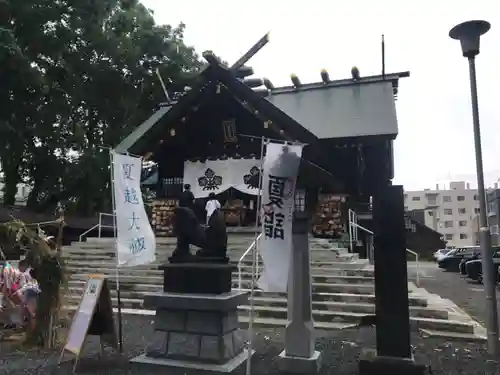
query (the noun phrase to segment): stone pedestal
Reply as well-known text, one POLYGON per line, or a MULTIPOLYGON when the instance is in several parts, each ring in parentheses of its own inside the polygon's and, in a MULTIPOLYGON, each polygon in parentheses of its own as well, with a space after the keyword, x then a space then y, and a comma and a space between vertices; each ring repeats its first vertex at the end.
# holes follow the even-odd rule
POLYGON ((202 262, 204 263, 171 263, 158 267, 164 271, 164 286, 163 291, 173 293, 183 293, 214 294, 229 293, 232 289, 232 273, 237 267, 231 264, 202 262))
POLYGON ((244 346, 244 337, 238 326, 237 309, 239 305, 248 303, 247 293, 232 291, 217 293, 217 291, 230 289, 231 281, 231 270, 235 267, 225 264, 171 264, 163 267, 165 280, 164 287, 165 292, 151 293, 145 296, 144 307, 156 310, 154 327, 155 331, 144 354, 133 359, 132 362, 222 372, 231 372, 248 358, 244 346), (171 291, 191 291, 181 293, 171 291))
POLYGON ((310 265, 309 236, 309 218, 307 213, 296 212, 293 219, 292 232, 292 254, 288 284, 288 321, 285 336, 285 348, 276 360, 280 371, 290 373, 316 374, 319 370, 321 365, 322 353, 315 350, 315 343, 314 324, 312 316, 312 299, 310 265))

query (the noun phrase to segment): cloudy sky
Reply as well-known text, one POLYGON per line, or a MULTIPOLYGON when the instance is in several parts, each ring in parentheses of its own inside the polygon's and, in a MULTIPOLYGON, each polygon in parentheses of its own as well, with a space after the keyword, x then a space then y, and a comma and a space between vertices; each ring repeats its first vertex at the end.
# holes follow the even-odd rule
POLYGON ((434 186, 436 182, 465 179, 475 184, 475 164, 467 60, 461 56, 459 43, 448 38, 449 29, 459 22, 471 19, 486 19, 493 25, 491 31, 483 37, 477 64, 484 165, 488 185, 500 178, 500 104, 497 87, 500 83, 500 15, 498 2, 494 0, 428 0, 397 2, 393 0, 372 0, 344 1, 310 0, 306 1, 266 0, 243 1, 239 0, 188 0, 172 2, 163 0, 141 0, 145 5, 154 11, 157 22, 175 25, 182 21, 187 25, 185 41, 199 51, 212 50, 231 64, 265 33, 271 30, 271 42, 252 59, 250 64, 258 75, 270 78, 275 85, 288 85, 291 72, 297 74, 303 82, 320 81, 319 71, 326 67, 332 79, 349 78, 351 66, 357 65, 362 75, 381 74, 380 35, 385 33, 386 47, 386 72, 411 71, 411 77, 401 80, 397 107, 400 132, 396 141, 396 182, 404 184, 406 189, 416 189, 434 186))

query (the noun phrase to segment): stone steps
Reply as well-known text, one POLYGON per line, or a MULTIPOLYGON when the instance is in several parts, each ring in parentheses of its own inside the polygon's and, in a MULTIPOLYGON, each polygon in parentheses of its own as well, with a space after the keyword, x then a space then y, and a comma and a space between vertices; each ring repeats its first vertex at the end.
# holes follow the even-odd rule
MULTIPOLYGON (((91 253, 99 254, 114 253, 116 252, 114 245, 101 245, 94 247, 81 245, 79 246, 66 247, 62 250, 64 254, 79 254, 83 255, 91 253)), ((327 249, 320 247, 311 247, 310 251, 320 255, 331 256, 332 254, 345 255, 355 255, 344 249, 327 249)), ((248 245, 228 245, 228 254, 237 254, 241 255, 248 250, 248 245)), ((155 251, 159 254, 172 252, 175 249, 175 245, 168 246, 162 245, 164 246, 157 246, 155 251)), ((194 246, 192 250, 196 249, 194 246)))
MULTIPOLYGON (((344 261, 311 261, 311 269, 318 268, 331 269, 344 270, 357 270, 362 269, 369 264, 366 260, 344 261)), ((108 258, 101 260, 91 260, 83 257, 78 259, 63 257, 63 259, 67 267, 82 267, 105 268, 116 268, 116 260, 108 257, 108 258)), ((134 267, 134 269, 140 270, 157 269, 161 265, 165 263, 166 256, 165 258, 159 258, 154 262, 148 265, 134 267)), ((241 262, 242 267, 251 267, 252 263, 250 259, 241 262)), ((262 264, 262 260, 258 263, 262 264)), ((236 261, 234 264, 237 265, 236 261)))
MULTIPOLYGON (((474 337, 477 339, 481 339, 474 334, 474 326, 459 321, 443 320, 424 318, 420 318, 410 317, 411 329, 415 331, 426 330, 439 332, 443 337, 447 337, 448 332, 452 336, 458 339, 462 337, 474 337), (441 328, 440 330, 436 329, 437 327, 441 328)), ((287 319, 283 318, 271 318, 258 316, 254 321, 254 327, 277 328, 284 328, 287 324, 287 319)), ((329 328, 333 325, 339 324, 342 328, 348 328, 358 326, 357 320, 355 320, 348 322, 326 322, 313 320, 315 327, 319 329, 340 329, 338 328, 329 328)), ((249 320, 249 313, 238 315, 240 323, 244 323, 248 324, 249 320)))
MULTIPOLYGON (((317 329, 340 329, 356 326, 366 317, 372 316, 375 312, 374 279, 374 271, 365 260, 359 260, 357 254, 350 254, 346 249, 336 248, 326 240, 310 240, 313 316, 317 329)), ((78 305, 88 274, 98 273, 108 276, 113 305, 117 306, 116 289, 116 261, 114 245, 114 239, 90 239, 83 243, 76 243, 63 249, 65 264, 70 276, 66 301, 69 308, 74 308, 78 305)), ((135 267, 131 269, 119 269, 122 308, 130 312, 154 314, 154 311, 143 310, 143 300, 145 293, 162 291, 163 272, 157 268, 170 256, 175 246, 175 238, 157 238, 157 261, 149 265, 135 267)), ((474 324, 456 319, 454 313, 440 305, 429 305, 427 296, 411 292, 416 289, 409 283, 409 304, 413 329, 418 329, 436 333, 468 336, 474 335, 474 324)), ((266 293, 260 290, 254 290, 255 326, 270 327, 284 327, 287 322, 287 295, 282 293, 266 293)), ((241 285, 243 290, 248 290, 251 286, 252 261, 250 256, 238 262, 255 237, 251 235, 230 235, 228 239, 228 255, 241 273, 241 285)), ((245 325, 248 320, 249 306, 240 306, 239 313, 240 322, 245 325)), ((238 270, 233 273, 233 289, 238 289, 239 284, 238 270)))
MULTIPOLYGON (((312 301, 312 307, 315 311, 338 312, 343 312, 367 315, 371 315, 375 314, 375 305, 371 303, 353 302, 321 301, 312 301)), ((425 307, 417 306, 410 306, 410 312, 412 316, 419 317, 441 319, 448 319, 449 312, 445 310, 436 310, 425 307)), ((280 308, 287 308, 287 299, 284 297, 267 297, 254 297, 254 306, 268 306, 280 308)))
MULTIPOLYGON (((410 319, 414 329, 435 329, 438 327, 442 329, 446 326, 452 327, 456 331, 462 333, 474 333, 474 328, 472 325, 458 321, 454 321, 443 319, 439 319, 424 317, 412 316, 410 319)), ((340 311, 320 310, 313 310, 313 318, 315 322, 349 322, 357 325, 361 324, 362 319, 374 314, 366 313, 361 313, 340 311)), ((287 307, 262 306, 256 305, 254 307, 254 312, 255 316, 263 318, 271 318, 283 320, 287 319, 287 307)), ((246 311, 247 316, 251 306, 240 306, 239 311, 246 311)))
MULTIPOLYGON (((375 294, 361 294, 339 293, 315 293, 313 296, 313 303, 326 303, 330 302, 335 303, 356 304, 366 304, 374 306, 375 300, 375 294)), ((125 301, 130 304, 127 308, 134 308, 130 305, 136 306, 135 308, 142 308, 142 304, 144 293, 140 292, 121 290, 121 299, 123 304, 125 301)), ((253 295, 257 298, 261 298, 277 300, 286 300, 286 293, 267 293, 260 290, 255 290, 253 295)), ((427 300, 418 296, 409 296, 409 307, 427 307, 427 300)), ((83 291, 82 284, 76 286, 69 286, 68 291, 68 296, 71 298, 75 298, 79 299, 83 291)), ((112 297, 116 297, 116 290, 111 287, 111 293, 112 297)))
MULTIPOLYGON (((288 322, 286 319, 268 318, 256 317, 253 321, 254 327, 261 328, 285 328, 288 322)), ((314 321, 314 328, 322 330, 338 330, 352 328, 358 325, 354 323, 350 323, 328 322, 320 322, 314 321)), ((239 314, 238 318, 241 325, 241 323, 248 326, 249 320, 249 316, 239 314)))
MULTIPOLYGON (((230 234, 228 230, 228 243, 233 244, 243 244, 250 245, 256 238, 255 234, 239 234, 231 233, 230 234)), ((336 241, 332 241, 321 239, 316 238, 311 236, 309 239, 310 246, 319 246, 336 248, 340 248, 344 249, 347 248, 346 244, 336 241)), ((99 245, 112 245, 115 243, 115 239, 112 237, 104 237, 100 238, 94 237, 88 237, 85 241, 79 242, 76 241, 72 243, 72 245, 76 244, 99 245)), ((167 245, 176 243, 176 237, 156 237, 156 245, 167 245)))
MULTIPOLYGON (((373 278, 374 273, 373 269, 359 269, 349 270, 321 267, 311 267, 311 272, 313 276, 325 276, 329 277, 336 276, 357 276, 367 278, 373 278)), ((73 265, 71 261, 66 262, 66 270, 71 274, 76 274, 81 273, 85 274, 94 273, 99 273, 114 278, 116 273, 116 268, 112 267, 106 267, 87 265, 88 266, 73 265)), ((163 271, 158 269, 156 266, 138 266, 131 268, 120 268, 118 271, 119 275, 130 276, 138 276, 146 274, 149 276, 163 276, 163 271)), ((243 264, 241 268, 242 275, 251 275, 252 267, 250 264, 243 264)), ((260 271, 262 268, 262 263, 259 269, 260 271)), ((236 271, 234 275, 238 275, 236 271)))
MULTIPOLYGON (((92 253, 88 254, 79 253, 75 254, 64 254, 63 257, 66 261, 76 261, 94 263, 99 264, 104 263, 115 266, 116 264, 116 258, 114 253, 104 253, 100 254, 92 253)), ((345 255, 336 255, 320 256, 312 255, 312 262, 319 263, 327 262, 333 259, 337 263, 353 261, 358 261, 358 254, 349 254, 345 255)), ((172 255, 171 251, 170 253, 160 254, 156 254, 157 261, 153 264, 158 265, 163 263, 172 255)), ((242 254, 240 255, 228 254, 232 262, 238 262, 242 254)), ((251 261, 251 255, 248 255, 242 262, 247 263, 251 261)))
MULTIPOLYGON (((362 319, 375 313, 375 306, 371 304, 336 302, 313 302, 313 318, 315 322, 326 323, 351 323, 355 325, 359 325, 362 319)), ((254 297, 254 310, 256 318, 287 320, 287 314, 286 299, 277 299, 261 297, 254 297)), ((415 319, 424 328, 431 329, 436 326, 435 319, 448 319, 447 311, 437 311, 418 306, 410 307, 411 317, 415 319)), ((121 298, 122 309, 144 309, 142 299, 133 299, 121 298)), ((72 296, 66 300, 69 306, 76 306, 79 301, 79 296, 72 296)), ((244 305, 239 307, 240 317, 245 317, 249 312, 250 306, 244 305)), ((112 298, 113 307, 117 307, 117 297, 112 298)), ((468 333, 472 332, 467 331, 468 324, 459 326, 468 333)))
MULTIPOLYGON (((312 293, 319 293, 325 292, 336 293, 365 294, 374 294, 374 286, 370 284, 338 284, 318 283, 312 282, 312 293)), ((160 283, 152 284, 134 282, 133 279, 120 280, 120 291, 123 293, 129 292, 144 293, 156 292, 162 289, 161 284, 160 283)), ((83 288, 86 282, 86 275, 73 275, 68 284, 69 287, 74 288, 83 288)), ((242 289, 249 289, 251 285, 250 280, 242 280, 242 289)), ((108 282, 111 288, 115 289, 115 280, 109 278, 108 282)), ((238 289, 238 279, 233 279, 232 285, 233 289, 238 289)))
MULTIPOLYGON (((319 283, 346 284, 374 284, 374 277, 358 276, 330 275, 323 273, 321 274, 313 274, 312 276, 313 282, 319 283)), ((152 270, 150 271, 138 273, 134 275, 126 274, 120 274, 120 283, 156 284, 160 287, 163 285, 163 274, 161 270, 152 270)), ((106 273, 99 268, 81 267, 83 268, 68 267, 67 270, 71 276, 71 280, 80 280, 87 281, 87 274, 98 273, 103 274, 111 278, 111 282, 115 279, 116 271, 111 269, 106 273)), ((251 279, 251 272, 241 272, 242 281, 247 281, 251 279)), ((238 281, 239 274, 235 273, 233 276, 233 281, 238 281)))

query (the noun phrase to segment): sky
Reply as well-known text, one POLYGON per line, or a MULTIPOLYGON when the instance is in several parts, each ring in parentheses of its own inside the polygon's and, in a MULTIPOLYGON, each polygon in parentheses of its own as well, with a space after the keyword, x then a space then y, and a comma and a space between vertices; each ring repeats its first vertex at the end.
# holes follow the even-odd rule
POLYGON ((331 79, 350 78, 351 66, 357 66, 362 76, 381 74, 381 35, 385 34, 386 50, 386 73, 410 71, 411 77, 401 79, 397 106, 399 133, 395 143, 395 183, 404 185, 407 190, 430 188, 450 180, 466 180, 476 185, 476 173, 467 59, 462 56, 459 42, 449 38, 448 32, 455 24, 472 19, 484 19, 492 24, 492 28, 481 40, 481 54, 476 58, 483 157, 486 183, 490 187, 500 176, 500 103, 496 96, 500 82, 500 13, 496 0, 426 0, 399 2, 392 0, 329 1, 325 0, 292 1, 276 0, 253 0, 249 2, 238 0, 185 0, 181 1, 141 0, 152 11, 158 23, 176 25, 181 22, 186 24, 185 43, 194 47, 200 55, 204 50, 211 50, 230 64, 235 61, 266 32, 271 31, 270 43, 249 61, 257 76, 269 78, 275 86, 289 85, 290 73, 296 73, 303 83, 320 81, 320 69, 328 69, 331 79))

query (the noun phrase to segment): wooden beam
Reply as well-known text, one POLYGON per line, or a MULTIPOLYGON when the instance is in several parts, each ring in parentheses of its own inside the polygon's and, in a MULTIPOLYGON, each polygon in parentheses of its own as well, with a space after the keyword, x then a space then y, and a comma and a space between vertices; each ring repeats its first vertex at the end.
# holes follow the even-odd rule
POLYGON ((247 62, 256 54, 269 42, 270 38, 270 33, 268 32, 243 55, 229 68, 233 72, 237 71, 240 68, 247 62))

